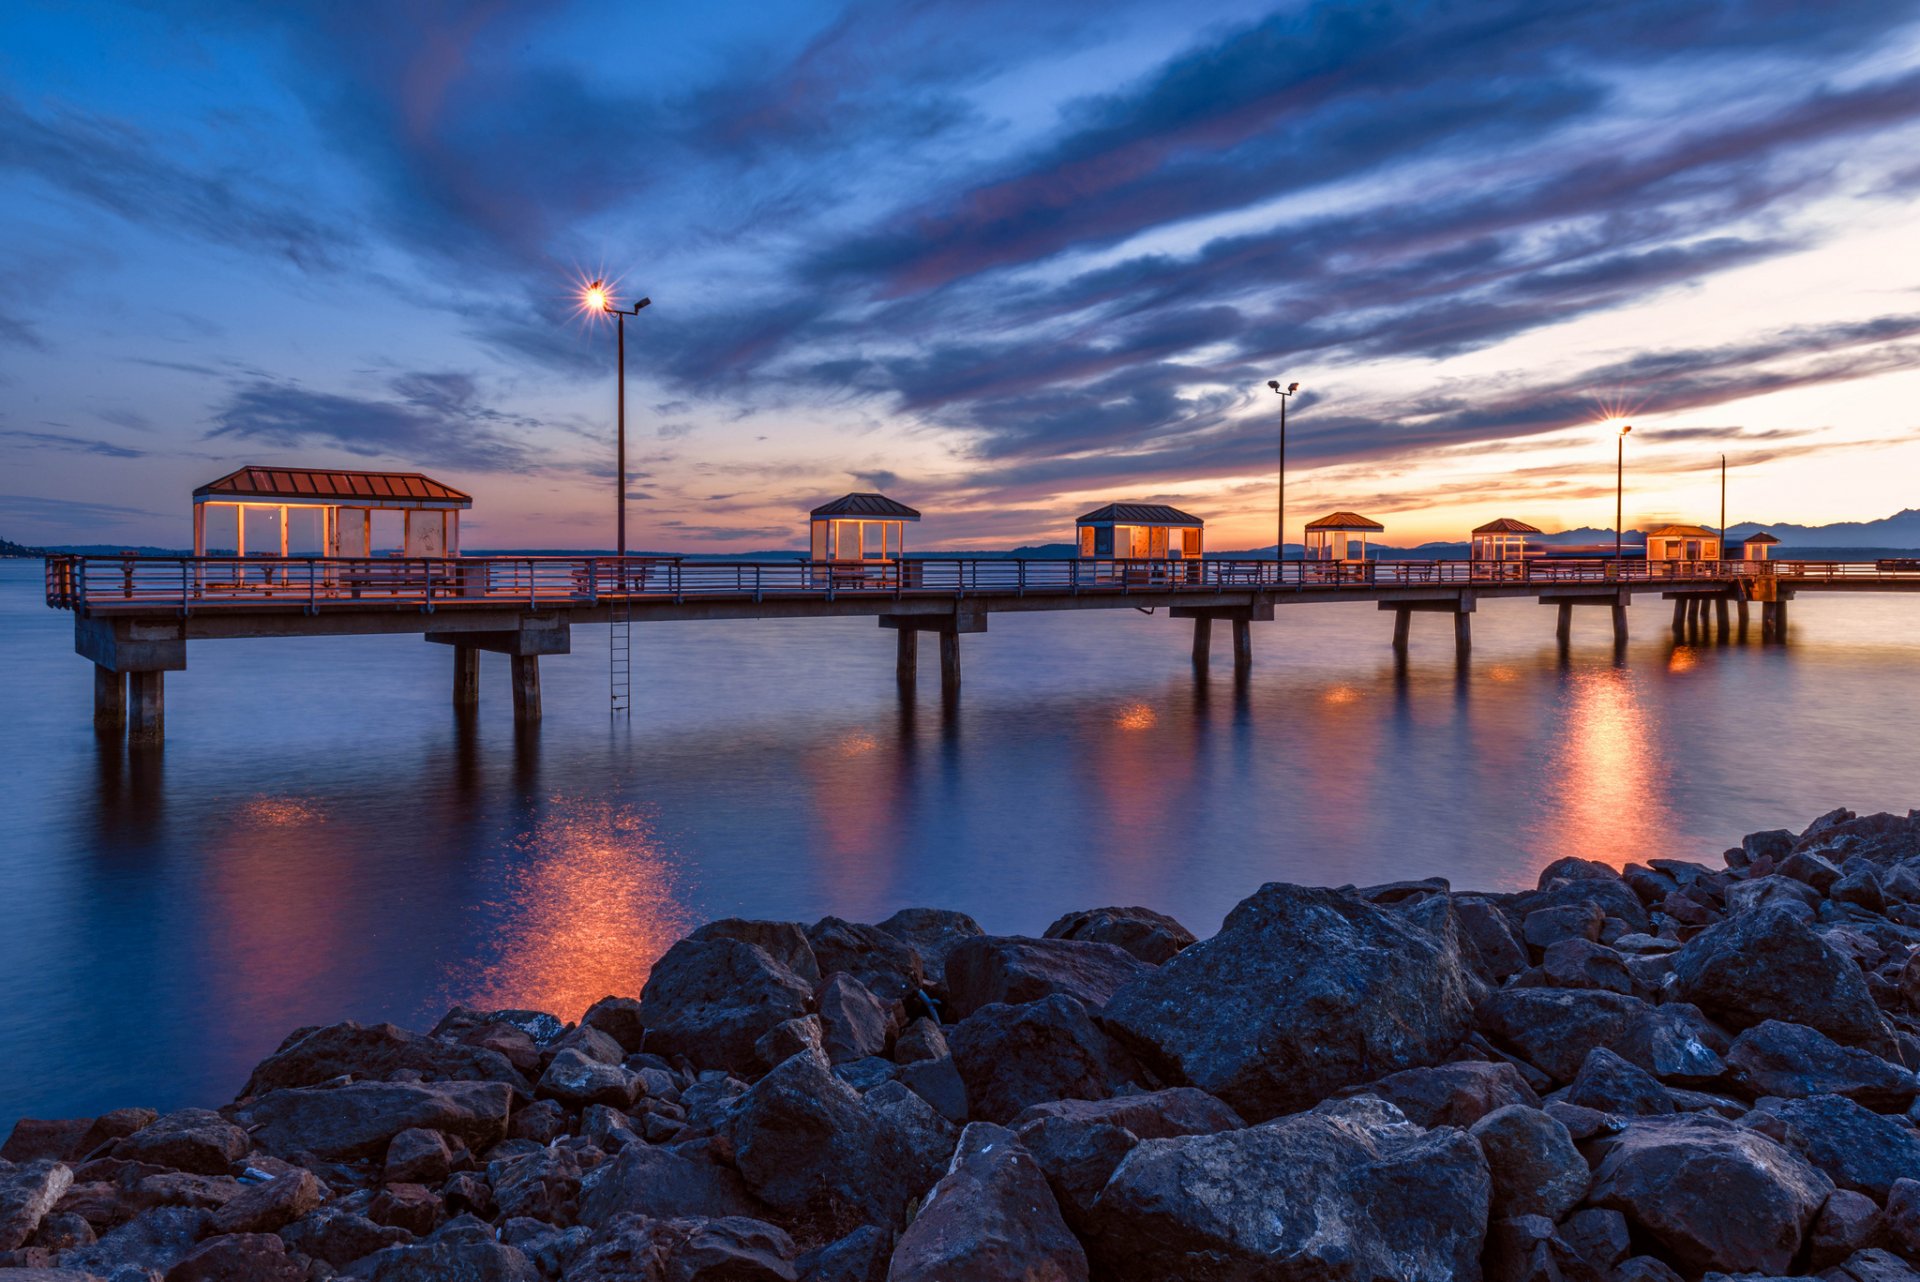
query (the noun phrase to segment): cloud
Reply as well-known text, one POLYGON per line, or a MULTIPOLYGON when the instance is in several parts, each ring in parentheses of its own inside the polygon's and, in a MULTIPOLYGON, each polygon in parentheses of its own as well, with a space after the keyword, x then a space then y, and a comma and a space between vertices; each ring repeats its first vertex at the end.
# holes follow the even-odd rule
POLYGON ((91 454, 97 456, 124 459, 148 457, 148 451, 124 446, 102 440, 72 436, 64 434, 8 429, 0 429, 0 441, 10 442, 21 448, 32 449, 47 449, 62 452, 91 454))

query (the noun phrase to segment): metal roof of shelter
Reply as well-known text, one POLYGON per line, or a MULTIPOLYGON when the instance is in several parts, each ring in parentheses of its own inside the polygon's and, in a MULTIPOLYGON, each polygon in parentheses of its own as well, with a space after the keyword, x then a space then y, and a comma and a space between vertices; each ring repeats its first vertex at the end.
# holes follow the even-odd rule
POLYGON ((1716 532, 1699 526, 1674 524, 1661 527, 1647 532, 1647 537, 1719 538, 1716 532))
POLYGON ((810 516, 814 518, 856 518, 917 521, 922 518, 919 511, 881 494, 869 492, 854 492, 812 509, 810 516))
POLYGON ((1112 522, 1133 525, 1159 525, 1189 527, 1204 527, 1204 521, 1200 518, 1168 505, 1115 502, 1101 507, 1078 518, 1077 523, 1081 525, 1112 522))
POLYGON ((1306 529, 1352 530, 1383 531, 1384 525, 1353 512, 1345 511, 1338 511, 1306 524, 1306 529))
POLYGON ((472 496, 419 473, 246 466, 195 489, 192 497, 197 501, 249 501, 332 504, 353 507, 471 507, 472 496))
POLYGON ((1744 537, 1743 542, 1767 544, 1779 544, 1780 540, 1766 532, 1757 532, 1744 537))
POLYGON ((1470 532, 1475 535, 1488 534, 1541 534, 1539 529, 1527 523, 1510 518, 1500 518, 1478 527, 1470 532))

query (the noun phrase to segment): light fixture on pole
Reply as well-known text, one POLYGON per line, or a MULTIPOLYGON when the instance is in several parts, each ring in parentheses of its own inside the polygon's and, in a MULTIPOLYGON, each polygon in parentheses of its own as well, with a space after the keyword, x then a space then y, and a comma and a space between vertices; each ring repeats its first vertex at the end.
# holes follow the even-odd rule
POLYGON ((1616 537, 1615 574, 1618 575, 1622 558, 1624 437, 1632 431, 1632 425, 1622 425, 1618 434, 1618 449, 1616 479, 1616 537))
POLYGON ((1269 380, 1268 385, 1281 399, 1280 431, 1279 435, 1277 487, 1278 491, 1276 536, 1276 582, 1280 577, 1280 563, 1284 561, 1284 493, 1287 402, 1301 388, 1298 382, 1289 383, 1283 390, 1278 380, 1269 380))
POLYGON ((616 318, 617 332, 618 405, 617 416, 617 483, 616 555, 622 558, 626 556, 626 522, 627 488, 625 389, 624 320, 629 316, 636 316, 652 303, 650 297, 642 297, 629 308, 623 308, 615 304, 610 285, 603 279, 594 279, 583 288, 580 305, 589 313, 611 315, 616 318))
POLYGON ((1720 459, 1720 487, 1721 491, 1719 541, 1720 560, 1724 562, 1727 558, 1726 493, 1726 457, 1723 452, 1720 459))

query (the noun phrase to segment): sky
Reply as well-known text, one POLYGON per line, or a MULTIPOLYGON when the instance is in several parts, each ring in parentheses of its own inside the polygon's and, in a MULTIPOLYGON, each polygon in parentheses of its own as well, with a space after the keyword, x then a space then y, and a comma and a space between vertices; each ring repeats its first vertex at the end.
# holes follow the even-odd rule
POLYGON ((1554 529, 1613 525, 1617 422, 1627 422, 1625 524, 1718 521, 1720 455, 1728 459, 1728 519, 1811 523, 1879 517, 1920 503, 1920 0, 1362 0, 1034 3, 981 0, 689 5, 640 0, 277 0, 273 4, 12 2, 0 9, 0 536, 27 543, 187 544, 191 488, 246 463, 419 470, 471 492, 467 548, 610 546, 615 472, 613 327, 578 312, 579 283, 597 275, 653 305, 627 323, 631 545, 720 553, 803 546, 806 510, 851 489, 881 490, 923 510, 916 545, 960 549, 1068 541, 1077 514, 1113 498, 1174 503, 1206 518, 1210 549, 1273 546, 1279 404, 1266 381, 1302 384, 1287 419, 1287 526, 1339 507, 1383 521, 1391 545, 1451 538, 1500 515, 1554 529))

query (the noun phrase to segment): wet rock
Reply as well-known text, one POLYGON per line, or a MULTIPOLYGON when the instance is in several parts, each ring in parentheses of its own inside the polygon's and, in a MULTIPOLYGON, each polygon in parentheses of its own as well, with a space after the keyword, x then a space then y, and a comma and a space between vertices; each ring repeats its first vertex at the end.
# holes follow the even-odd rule
POLYGON ((1844 1044, 1872 1049, 1891 1046, 1891 1039, 1857 966, 1792 915, 1770 909, 1737 917, 1711 928, 1685 946, 1676 957, 1674 979, 1680 995, 1738 1032, 1770 1019, 1807 1025, 1844 1044))
POLYGON ((579 1047, 567 1047, 555 1055, 535 1088, 540 1096, 556 1100, 569 1110, 579 1110, 595 1104, 627 1109, 639 1098, 641 1087, 638 1075, 621 1064, 601 1062, 579 1047))
POLYGON ((1124 1157, 1140 1140, 1241 1129, 1245 1124, 1227 1105, 1193 1087, 1172 1089, 1099 1101, 1061 1101, 1032 1106, 1015 1118, 1010 1129, 1040 1165, 1069 1224, 1084 1228, 1088 1208, 1124 1157))
POLYGON ((823 1021, 817 1013, 783 1021, 762 1035, 755 1043, 755 1054, 760 1063, 770 1067, 798 1053, 813 1051, 825 1052, 825 1031, 823 1021))
POLYGON ((210 1214, 203 1210, 180 1207, 162 1207, 145 1211, 105 1234, 90 1245, 64 1253, 61 1267, 109 1276, 128 1266, 165 1272, 185 1257, 205 1234, 210 1214))
POLYGON ((1422 1131, 1381 1100, 1328 1101, 1313 1110, 1242 1130, 1141 1142, 1129 1152, 1093 1204, 1087 1244, 1096 1275, 1114 1282, 1160 1282, 1173 1278, 1205 1278, 1213 1282, 1317 1282, 1329 1278, 1469 1278, 1477 1275, 1492 1190, 1479 1145, 1459 1130, 1422 1131))
POLYGON ((254 1234, 275 1232, 319 1207, 328 1192, 319 1179, 306 1169, 296 1169, 247 1189, 214 1212, 210 1221, 212 1232, 223 1234, 254 1234))
POLYGON ((911 908, 901 910, 878 924, 877 928, 901 941, 915 954, 928 985, 944 987, 946 958, 952 948, 966 939, 983 935, 984 931, 973 918, 963 913, 933 908, 911 908))
POLYGON ((817 985, 824 976, 805 927, 797 922, 760 921, 732 918, 708 923, 695 930, 689 938, 698 941, 733 939, 759 947, 781 965, 811 986, 817 985))
POLYGON ((973 1117, 1004 1124, 1029 1105, 1060 1099, 1102 1099, 1110 1093, 1106 1041, 1078 1001, 1068 996, 1058 994, 1020 1005, 992 1004, 982 1008, 948 1031, 954 1063, 963 1082, 973 1117))
POLYGON ((578 1216, 581 1223, 600 1229, 624 1215, 640 1215, 652 1219, 754 1217, 765 1214, 734 1170, 666 1148, 630 1145, 609 1161, 586 1175, 582 1183, 578 1216))
POLYGON ((268 1232, 217 1236, 199 1244, 166 1272, 166 1282, 306 1282, 307 1269, 304 1263, 289 1257, 282 1239, 268 1232))
POLYGON ((1544 950, 1557 943, 1569 940, 1598 941, 1605 913, 1598 904, 1579 903, 1538 909, 1525 915, 1522 922, 1524 941, 1531 947, 1544 950))
POLYGON ((794 1282, 794 1243, 780 1228, 745 1218, 650 1220, 629 1216, 594 1238, 590 1248, 566 1269, 568 1282, 794 1282))
POLYGON ((721 938, 680 940, 655 964, 641 997, 648 1050, 670 1056, 683 1056, 700 1067, 746 1073, 759 1070, 754 1044, 778 1023, 805 1015, 813 992, 811 984, 757 945, 737 939, 721 938))
POLYGON ((1842 1188, 1855 1189, 1883 1202, 1897 1179, 1920 1176, 1920 1137, 1909 1123, 1882 1116, 1840 1096, 1826 1095, 1800 1099, 1765 1099, 1756 1106, 1756 1112, 1779 1119, 1788 1126, 1795 1147, 1842 1188))
POLYGON ((1880 1212, 1873 1200, 1862 1193, 1846 1189, 1839 1189, 1830 1195, 1814 1223, 1809 1263, 1812 1268, 1821 1269, 1840 1263, 1873 1244, 1880 1227, 1880 1212))
POLYGON ((1099 1010, 1121 986, 1152 969, 1149 965, 1116 945, 1076 940, 986 936, 961 941, 947 955, 948 1016, 957 1022, 989 1004, 1018 1004, 1035 1001, 1057 993, 1072 997, 1090 1009, 1099 1010))
POLYGON ((1373 1095, 1393 1103, 1413 1124, 1424 1127, 1447 1126, 1467 1128, 1494 1110, 1513 1104, 1537 1108, 1541 1102, 1519 1071, 1511 1064, 1464 1061, 1402 1071, 1352 1090, 1348 1093, 1373 1095))
POLYGON ((822 1045, 832 1064, 884 1054, 896 1030, 892 1003, 882 1001, 849 972, 836 972, 825 980, 817 995, 818 1018, 822 1027, 822 1045))
POLYGON ((35 1234, 43 1218, 52 1211, 73 1183, 73 1170, 64 1163, 42 1159, 22 1163, 0 1162, 0 1251, 10 1251, 22 1247, 35 1234))
POLYGON ((918 952, 895 936, 879 928, 827 917, 808 928, 807 934, 823 975, 841 971, 850 973, 878 997, 888 1001, 900 1001, 918 992, 926 981, 918 952))
POLYGON ((1104 1009, 1103 1024, 1166 1081, 1207 1089, 1248 1118, 1263 1118, 1311 1104, 1348 1084, 1442 1060, 1471 1027, 1471 979, 1454 950, 1389 911, 1336 892, 1272 883, 1235 907, 1215 937, 1192 946, 1120 989, 1104 1009))
POLYGON ((894 1250, 889 1282, 1000 1282, 1011 1277, 1041 1282, 1076 1282, 1089 1278, 1085 1253, 1064 1222, 1040 1167, 1008 1130, 985 1122, 967 1126, 947 1172, 937 1183, 894 1250))
POLYGON ((737 1170, 751 1192, 789 1222, 826 1236, 836 1236, 864 1223, 903 1226, 907 1202, 925 1192, 936 1172, 919 1173, 907 1146, 889 1119, 865 1106, 857 1093, 833 1076, 823 1058, 802 1054, 778 1065, 735 1102, 725 1130, 737 1170))
POLYGON ((1590 1267, 1605 1275, 1627 1256, 1631 1248, 1630 1230, 1625 1216, 1620 1212, 1602 1208, 1587 1208, 1570 1214, 1558 1227, 1558 1234, 1590 1267))
POLYGON ((1803 1025, 1768 1019, 1739 1034, 1726 1056, 1730 1079, 1753 1095, 1798 1098, 1822 1094, 1842 1095, 1875 1110, 1900 1110, 1909 1106, 1920 1091, 1920 1083, 1912 1072, 1865 1050, 1840 1045, 1824 1034, 1803 1025))
POLYGON ((1043 934, 1049 938, 1105 943, 1122 948, 1143 962, 1158 965, 1197 940, 1196 936, 1174 918, 1143 907, 1110 907, 1065 914, 1050 925, 1043 934))
POLYGON ((412 1235, 401 1229, 377 1224, 361 1213, 336 1204, 318 1208, 281 1229, 279 1235, 291 1249, 340 1269, 375 1252, 410 1241, 412 1235))
POLYGON ((1478 976, 1495 984, 1528 968, 1528 955, 1516 936, 1513 924, 1495 905, 1480 897, 1461 895, 1453 898, 1457 925, 1462 941, 1462 951, 1478 976))
POLYGON ((250 1102, 236 1116, 253 1130, 254 1141, 268 1153, 290 1157, 306 1151, 324 1159, 350 1159, 382 1155, 395 1134, 413 1128, 434 1130, 457 1138, 478 1152, 505 1138, 512 1089, 499 1082, 463 1081, 438 1083, 358 1082, 337 1088, 275 1090, 250 1102))
POLYGON ((452 1156, 444 1138, 436 1131, 412 1128, 396 1134, 388 1145, 383 1172, 383 1181, 389 1183, 439 1184, 451 1174, 452 1156))
POLYGON ((628 1054, 642 1050, 644 1039, 644 1022, 641 1015, 641 1004, 637 999, 612 996, 606 996, 593 1004, 582 1016, 580 1022, 582 1027, 594 1029, 610 1037, 628 1054))
POLYGON ((802 1254, 794 1263, 799 1282, 885 1282, 894 1241, 893 1234, 876 1226, 869 1225, 855 1230, 841 1239, 802 1254))
POLYGON ((383 1081, 399 1070, 417 1071, 428 1080, 505 1082, 524 1094, 528 1092, 528 1082, 506 1057, 497 1051, 407 1031, 388 1023, 369 1026, 347 1022, 303 1030, 256 1067, 241 1093, 242 1098, 284 1089, 317 1086, 344 1075, 383 1081))
POLYGON ((119 1158, 202 1174, 223 1176, 250 1149, 246 1132, 210 1110, 189 1108, 166 1114, 142 1129, 118 1141, 113 1152, 119 1158))
POLYGON ((1619 1115, 1647 1115, 1670 1114, 1677 1111, 1673 1096, 1652 1076, 1603 1047, 1596 1047, 1588 1055, 1565 1097, 1566 1103, 1619 1115))
POLYGON ((1564 1125, 1540 1110, 1522 1105, 1510 1105, 1492 1112, 1474 1124, 1470 1132, 1484 1153, 1493 1184, 1490 1214, 1497 1218, 1538 1215, 1555 1222, 1569 1212, 1586 1194, 1590 1178, 1588 1165, 1564 1125))
POLYGON ((1636 1119, 1622 1134, 1604 1143, 1589 1197, 1593 1205, 1622 1211, 1637 1231, 1658 1242, 1685 1270, 1785 1273, 1833 1186, 1824 1174, 1767 1137, 1708 1114, 1636 1119), (1740 1207, 1740 1214, 1728 1215, 1728 1207, 1740 1207))

